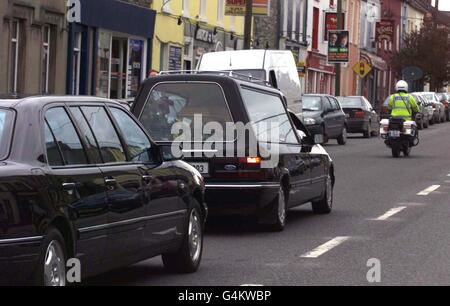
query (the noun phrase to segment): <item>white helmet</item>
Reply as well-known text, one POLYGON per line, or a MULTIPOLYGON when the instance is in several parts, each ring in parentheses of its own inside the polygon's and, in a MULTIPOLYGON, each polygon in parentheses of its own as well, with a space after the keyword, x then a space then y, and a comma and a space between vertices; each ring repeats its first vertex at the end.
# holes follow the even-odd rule
POLYGON ((395 87, 397 92, 404 91, 404 92, 408 92, 408 83, 406 81, 402 80, 401 80, 397 82, 396 87, 395 87))

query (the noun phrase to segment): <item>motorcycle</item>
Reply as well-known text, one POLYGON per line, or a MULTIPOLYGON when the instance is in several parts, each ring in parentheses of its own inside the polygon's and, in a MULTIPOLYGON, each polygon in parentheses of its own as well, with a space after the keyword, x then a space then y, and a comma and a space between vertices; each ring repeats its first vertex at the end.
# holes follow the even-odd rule
POLYGON ((415 121, 406 121, 402 118, 391 118, 389 119, 382 119, 380 127, 380 132, 381 138, 385 140, 385 144, 392 150, 392 156, 395 158, 399 158, 402 151, 405 157, 410 156, 412 148, 419 144, 418 131, 417 125, 415 121))

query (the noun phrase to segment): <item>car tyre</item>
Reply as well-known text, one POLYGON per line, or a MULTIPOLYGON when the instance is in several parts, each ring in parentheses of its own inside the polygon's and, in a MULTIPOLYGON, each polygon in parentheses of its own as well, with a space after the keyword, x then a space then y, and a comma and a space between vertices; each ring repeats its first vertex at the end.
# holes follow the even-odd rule
POLYGON ((337 141, 339 145, 345 145, 347 142, 348 136, 347 132, 347 128, 345 126, 342 131, 342 134, 338 137, 337 141))
POLYGON ((43 241, 43 247, 40 254, 36 271, 34 274, 33 284, 37 286, 66 286, 66 267, 67 253, 65 241, 61 233, 55 227, 50 227, 47 232, 43 241))
POLYGON ((174 253, 167 253, 162 255, 164 267, 168 270, 175 273, 182 273, 184 274, 193 273, 197 271, 200 265, 203 251, 203 232, 204 230, 202 212, 199 203, 194 198, 192 201, 192 207, 189 212, 187 231, 184 236, 181 247, 174 253))
POLYGON ((331 173, 329 173, 327 177, 325 188, 325 191, 323 197, 318 201, 313 201, 312 203, 312 207, 314 214, 329 214, 332 212, 334 196, 333 191, 333 183, 331 175, 331 173))
POLYGON ((364 138, 371 138, 372 134, 371 127, 371 123, 369 122, 367 129, 363 134, 364 138))

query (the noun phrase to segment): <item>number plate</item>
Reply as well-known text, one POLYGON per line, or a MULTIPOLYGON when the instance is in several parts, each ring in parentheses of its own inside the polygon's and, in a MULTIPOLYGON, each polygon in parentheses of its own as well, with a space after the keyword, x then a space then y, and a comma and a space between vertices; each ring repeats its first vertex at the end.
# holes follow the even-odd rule
POLYGON ((190 163, 194 168, 202 174, 209 174, 209 164, 207 163, 190 163))
POLYGON ((401 133, 400 135, 400 131, 390 131, 389 134, 390 137, 400 137, 401 133))

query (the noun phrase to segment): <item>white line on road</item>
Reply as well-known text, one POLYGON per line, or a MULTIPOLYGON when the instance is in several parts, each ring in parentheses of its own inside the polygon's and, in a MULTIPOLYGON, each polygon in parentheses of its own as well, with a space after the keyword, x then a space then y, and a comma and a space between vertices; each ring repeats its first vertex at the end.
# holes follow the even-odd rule
POLYGON ((435 191, 441 187, 440 185, 433 185, 417 194, 420 196, 426 196, 430 194, 435 191))
POLYGON ((401 207, 397 207, 390 210, 383 215, 373 220, 378 221, 384 221, 397 214, 407 208, 406 206, 399 206, 401 207))
POLYGON ((344 242, 350 239, 350 237, 344 236, 342 237, 337 237, 331 240, 311 251, 301 256, 303 258, 317 258, 329 251, 338 246, 344 242))

